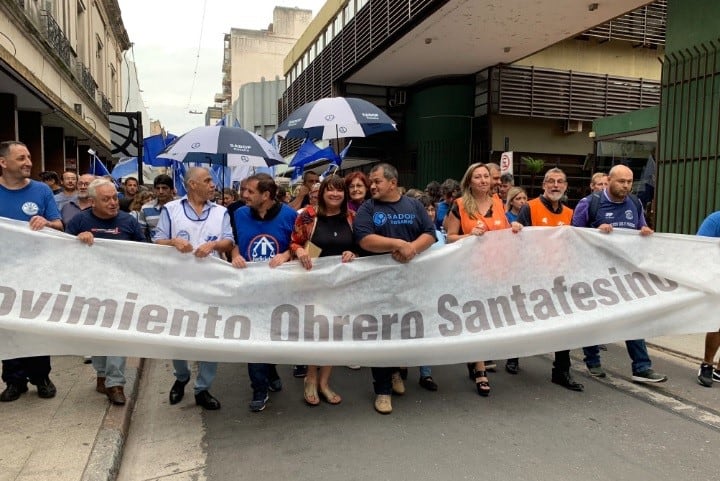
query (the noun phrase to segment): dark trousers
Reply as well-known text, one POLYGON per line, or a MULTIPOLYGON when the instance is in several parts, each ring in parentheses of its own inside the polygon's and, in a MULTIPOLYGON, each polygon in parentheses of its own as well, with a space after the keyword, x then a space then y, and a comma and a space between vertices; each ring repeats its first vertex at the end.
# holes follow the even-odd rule
POLYGON ((260 392, 267 393, 269 384, 269 375, 271 364, 261 363, 248 363, 248 374, 250 379, 253 392, 260 392))
POLYGON ((35 385, 42 380, 47 379, 51 370, 50 356, 37 356, 33 357, 17 358, 2 361, 2 380, 7 384, 26 385, 28 381, 35 385))
POLYGON ((371 370, 374 382, 374 391, 376 395, 392 395, 392 374, 398 369, 394 367, 372 367, 371 370))
POLYGON ((554 368, 558 371, 565 372, 569 372, 571 364, 570 357, 570 350, 566 350, 562 351, 555 352, 555 360, 553 364, 554 368))

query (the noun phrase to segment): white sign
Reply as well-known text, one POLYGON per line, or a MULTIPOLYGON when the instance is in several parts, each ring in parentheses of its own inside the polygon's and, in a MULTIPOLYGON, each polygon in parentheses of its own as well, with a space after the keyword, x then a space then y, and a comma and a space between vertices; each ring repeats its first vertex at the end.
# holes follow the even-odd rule
POLYGON ((506 173, 513 174, 513 151, 503 152, 500 159, 501 175, 506 173))
POLYGON ((25 223, 0 218, 0 359, 43 354, 129 355, 152 358, 332 365, 360 364, 368 366, 427 365, 531 355, 601 343, 671 334, 718 330, 717 306, 720 302, 720 240, 663 233, 641 238, 636 231, 617 230, 607 236, 593 229, 528 227, 516 235, 509 230, 497 231, 424 252, 407 264, 399 264, 386 255, 361 258, 343 265, 336 257, 316 259, 311 272, 292 261, 272 270, 265 262, 239 270, 218 259, 181 254, 171 247, 99 239, 92 247, 80 243, 75 237, 50 230, 32 232, 25 223))

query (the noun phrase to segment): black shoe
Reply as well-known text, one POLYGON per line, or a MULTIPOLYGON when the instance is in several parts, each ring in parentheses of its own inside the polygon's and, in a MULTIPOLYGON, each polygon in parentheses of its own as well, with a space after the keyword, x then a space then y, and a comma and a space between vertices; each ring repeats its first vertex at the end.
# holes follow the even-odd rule
POLYGON ((420 377, 419 382, 420 386, 430 391, 436 391, 438 390, 438 386, 434 381, 431 376, 420 377))
POLYGON ((282 382, 277 372, 275 365, 271 365, 269 369, 268 376, 268 390, 271 392, 277 392, 281 391, 283 387, 282 382))
POLYGON ((559 385, 571 390, 580 392, 584 390, 584 386, 578 382, 574 381, 569 371, 560 371, 553 368, 552 373, 551 382, 559 385))
POLYGON ((297 378, 304 378, 307 374, 307 365, 295 365, 293 368, 293 376, 297 378))
POLYGON ((183 399, 184 395, 184 388, 188 383, 190 379, 183 381, 176 380, 173 385, 169 393, 169 403, 172 405, 179 403, 183 399))
POLYGON ((509 373, 514 375, 519 373, 519 360, 518 358, 514 358, 513 359, 509 359, 506 361, 505 370, 509 373))
POLYGON ((49 399, 55 397, 57 391, 55 386, 49 378, 45 378, 36 384, 38 395, 41 398, 49 399))
POLYGON ((28 391, 28 388, 26 384, 15 384, 9 383, 6 388, 0 395, 0 402, 11 402, 19 399, 22 394, 28 391))
POLYGON ((407 380, 408 374, 408 369, 406 368, 399 368, 400 375, 402 380, 407 380))
POLYGON ((218 410, 221 406, 218 400, 211 395, 207 390, 204 390, 195 395, 196 404, 202 407, 207 410, 218 410))

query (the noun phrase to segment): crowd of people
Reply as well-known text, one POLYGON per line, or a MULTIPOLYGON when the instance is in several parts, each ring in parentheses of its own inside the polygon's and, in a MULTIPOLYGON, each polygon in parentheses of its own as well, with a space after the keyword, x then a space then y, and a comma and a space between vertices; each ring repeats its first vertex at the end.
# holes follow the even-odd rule
MULTIPOLYGON (((28 222, 30 229, 54 228, 76 236, 78 241, 91 246, 96 238, 155 243, 174 247, 178 252, 200 258, 219 257, 241 270, 251 263, 267 263, 270 269, 291 261, 311 271, 314 258, 331 256, 345 264, 360 256, 388 254, 399 263, 409 263, 427 249, 436 249, 470 236, 482 236, 493 230, 510 229, 516 233, 528 226, 569 226, 594 228, 609 235, 616 228, 631 229, 644 236, 653 234, 645 219, 642 205, 632 193, 633 173, 627 166, 615 165, 609 172, 592 175, 591 194, 581 200, 574 210, 564 203, 568 177, 559 167, 545 172, 542 194, 531 200, 510 174, 501 175, 499 165, 476 163, 469 166, 460 181, 431 182, 424 190, 401 188, 396 168, 384 162, 373 166, 368 175, 356 170, 344 177, 330 175, 322 179, 314 172, 305 172, 293 198, 267 174, 254 174, 242 181, 238 190, 217 190, 209 171, 201 167, 189 168, 183 183, 187 194, 176 199, 174 181, 168 174, 155 176, 151 190, 139 185, 136 178, 124 178, 121 194, 113 180, 87 174, 43 172, 39 181, 30 179, 32 163, 27 146, 17 141, 0 142, 0 216, 28 222)), ((34 384, 41 399, 55 397, 57 390, 50 378, 51 364, 49 355, 2 360, 2 380, 7 384, 0 401, 15 401, 34 384)), ((331 387, 332 366, 294 366, 293 375, 304 378, 303 398, 307 405, 340 404, 343 398, 331 387)), ((97 374, 96 389, 114 404, 125 404, 125 357, 93 355, 91 362, 97 374)), ((403 395, 408 374, 407 366, 372 367, 375 411, 385 415, 392 412, 392 395, 403 395)), ((275 364, 247 363, 252 393, 249 409, 261 412, 268 406, 269 394, 283 389, 275 364)), ((664 382, 668 377, 654 371, 643 339, 626 341, 634 382, 664 382)), ((217 370, 216 362, 199 362, 193 390, 196 404, 208 410, 220 410, 220 402, 210 392, 217 370)), ((698 383, 708 387, 720 380, 720 364, 713 366, 720 343, 720 331, 706 335, 705 357, 698 373, 698 383)), ((495 361, 484 359, 467 363, 468 375, 480 396, 489 397, 492 388, 488 374, 496 369, 495 361)), ((575 392, 585 388, 571 376, 569 350, 556 352, 550 381, 575 392)), ((173 360, 175 379, 169 393, 169 404, 179 404, 192 374, 187 360, 173 360)), ((592 376, 605 377, 600 358, 601 345, 583 347, 585 365, 592 376)), ((698 235, 720 237, 720 211, 704 220, 698 235)), ((430 391, 438 391, 430 366, 419 366, 419 385, 430 391)), ((505 370, 514 375, 521 373, 519 358, 506 359, 505 370)))

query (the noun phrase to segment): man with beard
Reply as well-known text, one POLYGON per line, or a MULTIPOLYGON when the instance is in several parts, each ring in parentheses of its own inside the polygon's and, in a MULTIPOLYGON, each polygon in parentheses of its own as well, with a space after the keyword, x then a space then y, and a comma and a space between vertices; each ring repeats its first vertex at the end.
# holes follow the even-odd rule
POLYGON ((95 178, 95 176, 91 174, 85 174, 79 177, 77 184, 77 196, 65 204, 60 210, 62 219, 64 225, 67 226, 72 219, 80 212, 91 207, 92 203, 88 193, 88 187, 95 178))
POLYGON ((77 195, 77 174, 72 171, 65 171, 62 175, 62 190, 54 196, 59 209, 61 209, 69 202, 76 199, 77 195))
MULTIPOLYGON (((589 227, 596 228, 601 232, 609 234, 616 228, 620 228, 638 230, 641 236, 651 235, 653 231, 646 223, 641 202, 638 198, 630 193, 633 183, 633 171, 625 165, 615 165, 608 174, 608 187, 601 192, 592 194, 582 199, 578 204, 572 218, 572 225, 578 227, 589 227)), ((626 341, 627 351, 632 360, 632 381, 637 382, 657 383, 666 381, 667 377, 653 371, 644 339, 626 341)), ((600 361, 599 346, 590 346, 583 349, 585 356, 585 363, 592 376, 599 377, 606 377, 600 361)))
MULTIPOLYGON (((571 225, 573 210, 560 203, 567 189, 567 181, 565 173, 560 168, 552 168, 546 172, 543 183, 544 191, 539 197, 531 200, 520 209, 517 220, 512 223, 513 230, 517 230, 525 226, 549 226, 553 227, 571 225)), ((570 373, 570 359, 569 350, 555 352, 555 359, 552 371, 551 382, 575 391, 582 391, 585 387, 573 379, 570 373)), ((506 361, 505 370, 511 374, 517 374, 519 370, 519 358, 511 358, 506 361)))

